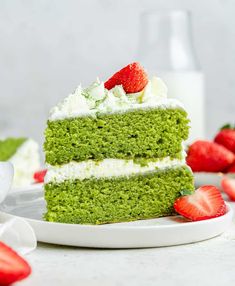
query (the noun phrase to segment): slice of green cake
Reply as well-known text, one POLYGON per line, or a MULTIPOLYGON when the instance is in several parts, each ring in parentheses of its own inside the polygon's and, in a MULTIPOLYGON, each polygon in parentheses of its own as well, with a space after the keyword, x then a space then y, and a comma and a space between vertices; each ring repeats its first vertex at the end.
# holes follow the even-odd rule
POLYGON ((8 161, 12 163, 14 168, 14 172, 13 187, 20 187, 30 185, 33 181, 33 175, 35 171, 39 170, 40 166, 39 149, 38 144, 33 140, 29 138, 15 138, 7 138, 3 140, 0 140, 0 161, 8 161))
POLYGON ((105 83, 97 81, 84 90, 79 86, 75 91, 52 109, 50 115, 45 133, 45 140, 44 149, 48 170, 45 180, 45 197, 47 204, 46 220, 55 222, 89 224, 97 224, 121 222, 165 216, 174 214, 173 203, 180 195, 180 191, 187 189, 193 190, 193 178, 191 170, 185 163, 185 153, 183 149, 183 142, 187 139, 189 131, 189 122, 186 112, 178 101, 166 98, 167 90, 163 82, 158 78, 148 79, 146 73, 139 64, 134 63, 121 70, 105 83))

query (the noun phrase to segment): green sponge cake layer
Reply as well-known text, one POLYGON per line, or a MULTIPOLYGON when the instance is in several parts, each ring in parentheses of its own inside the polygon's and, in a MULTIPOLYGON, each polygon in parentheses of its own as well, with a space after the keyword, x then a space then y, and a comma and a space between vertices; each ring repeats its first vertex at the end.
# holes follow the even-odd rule
POLYGON ((180 158, 182 150, 182 141, 187 139, 189 130, 187 114, 183 109, 159 109, 137 110, 133 110, 126 113, 106 114, 101 114, 96 117, 89 116, 53 121, 48 121, 48 126, 45 132, 46 140, 44 146, 46 157, 46 162, 52 165, 59 165, 67 163, 71 161, 81 161, 91 159, 98 160, 102 160, 106 158, 129 159, 148 158, 162 158, 169 156, 172 158, 180 158))
POLYGON ((176 198, 180 197, 180 191, 185 189, 189 190, 193 190, 193 177, 191 172, 187 166, 175 168, 152 172, 153 173, 138 174, 127 177, 118 177, 97 179, 93 178, 81 180, 68 180, 61 183, 49 183, 45 185, 45 197, 47 204, 47 211, 45 215, 45 220, 53 222, 87 224, 99 224, 121 222, 125 222, 135 220, 146 219, 170 215, 174 214, 173 204, 176 198))
POLYGON ((10 159, 17 151, 20 146, 26 141, 26 138, 8 138, 4 140, 0 140, 0 161, 6 161, 10 159))

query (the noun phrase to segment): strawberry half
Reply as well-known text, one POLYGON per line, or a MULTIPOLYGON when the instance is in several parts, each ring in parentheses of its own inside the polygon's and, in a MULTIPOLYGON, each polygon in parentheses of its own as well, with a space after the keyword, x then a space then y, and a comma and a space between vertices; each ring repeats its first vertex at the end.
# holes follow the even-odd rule
POLYGON ((224 147, 216 143, 208 141, 198 140, 192 144, 189 148, 186 160, 188 164, 194 172, 221 172, 225 169, 229 167, 235 160, 235 154, 228 150, 224 147))
POLYGON ((30 275, 31 271, 31 268, 27 262, 21 257, 12 249, 6 245, 4 243, 0 242, 0 285, 8 285, 21 280, 25 278, 30 275))
POLYGON ((118 85, 122 85, 126 93, 134 93, 142 91, 144 89, 148 82, 148 76, 146 72, 142 66, 139 63, 135 62, 133 63, 128 65, 116 73, 109 79, 104 84, 105 88, 109 90, 113 88, 114 86, 118 85))
POLYGON ((223 190, 228 196, 231 200, 235 201, 235 179, 229 178, 225 176, 224 176, 221 182, 221 185, 223 190))
POLYGON ((235 128, 233 128, 229 125, 225 125, 227 126, 222 127, 222 129, 216 136, 214 140, 217 143, 225 147, 229 150, 235 153, 235 128))
POLYGON ((43 170, 41 170, 37 172, 35 172, 33 177, 36 183, 42 183, 44 182, 44 178, 47 172, 47 170, 45 169, 43 170))
POLYGON ((220 216, 225 214, 226 210, 226 206, 224 201, 218 189, 214 186, 209 185, 207 186, 203 186, 199 188, 192 194, 188 195, 188 192, 184 195, 176 200, 174 204, 174 207, 177 213, 193 221, 205 220, 208 219, 220 216))

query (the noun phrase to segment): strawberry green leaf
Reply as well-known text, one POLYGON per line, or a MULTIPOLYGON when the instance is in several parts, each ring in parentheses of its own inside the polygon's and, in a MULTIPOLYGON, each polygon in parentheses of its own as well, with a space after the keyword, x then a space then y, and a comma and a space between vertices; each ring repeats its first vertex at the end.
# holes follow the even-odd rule
POLYGON ((194 192, 195 191, 189 190, 181 190, 180 193, 182 196, 192 195, 194 192))
POLYGON ((234 127, 230 124, 228 123, 224 125, 220 128, 220 130, 229 129, 234 129, 235 127, 234 125, 234 127))

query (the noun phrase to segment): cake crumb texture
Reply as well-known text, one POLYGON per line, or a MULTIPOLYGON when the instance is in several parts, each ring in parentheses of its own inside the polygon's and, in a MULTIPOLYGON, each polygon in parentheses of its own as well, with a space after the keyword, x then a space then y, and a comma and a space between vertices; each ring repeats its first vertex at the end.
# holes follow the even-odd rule
POLYGON ((194 190, 192 171, 186 166, 182 167, 178 167, 150 173, 134 175, 127 177, 122 177, 95 179, 95 178, 80 180, 68 180, 61 183, 49 183, 45 185, 45 197, 47 204, 47 211, 44 216, 47 221, 54 222, 78 224, 99 224, 123 222, 160 217, 174 214, 173 203, 180 195, 180 191, 185 190, 194 190))
POLYGON ((101 114, 94 117, 89 116, 55 121, 48 121, 48 125, 45 134, 46 140, 44 146, 46 157, 46 162, 51 165, 59 165, 68 163, 73 160, 78 162, 91 159, 99 161, 107 158, 126 159, 134 159, 163 158, 169 156, 173 158, 181 159, 182 151, 182 141, 187 139, 189 131, 187 113, 181 109, 152 109, 150 110, 136 110, 125 113, 109 114, 101 114))

